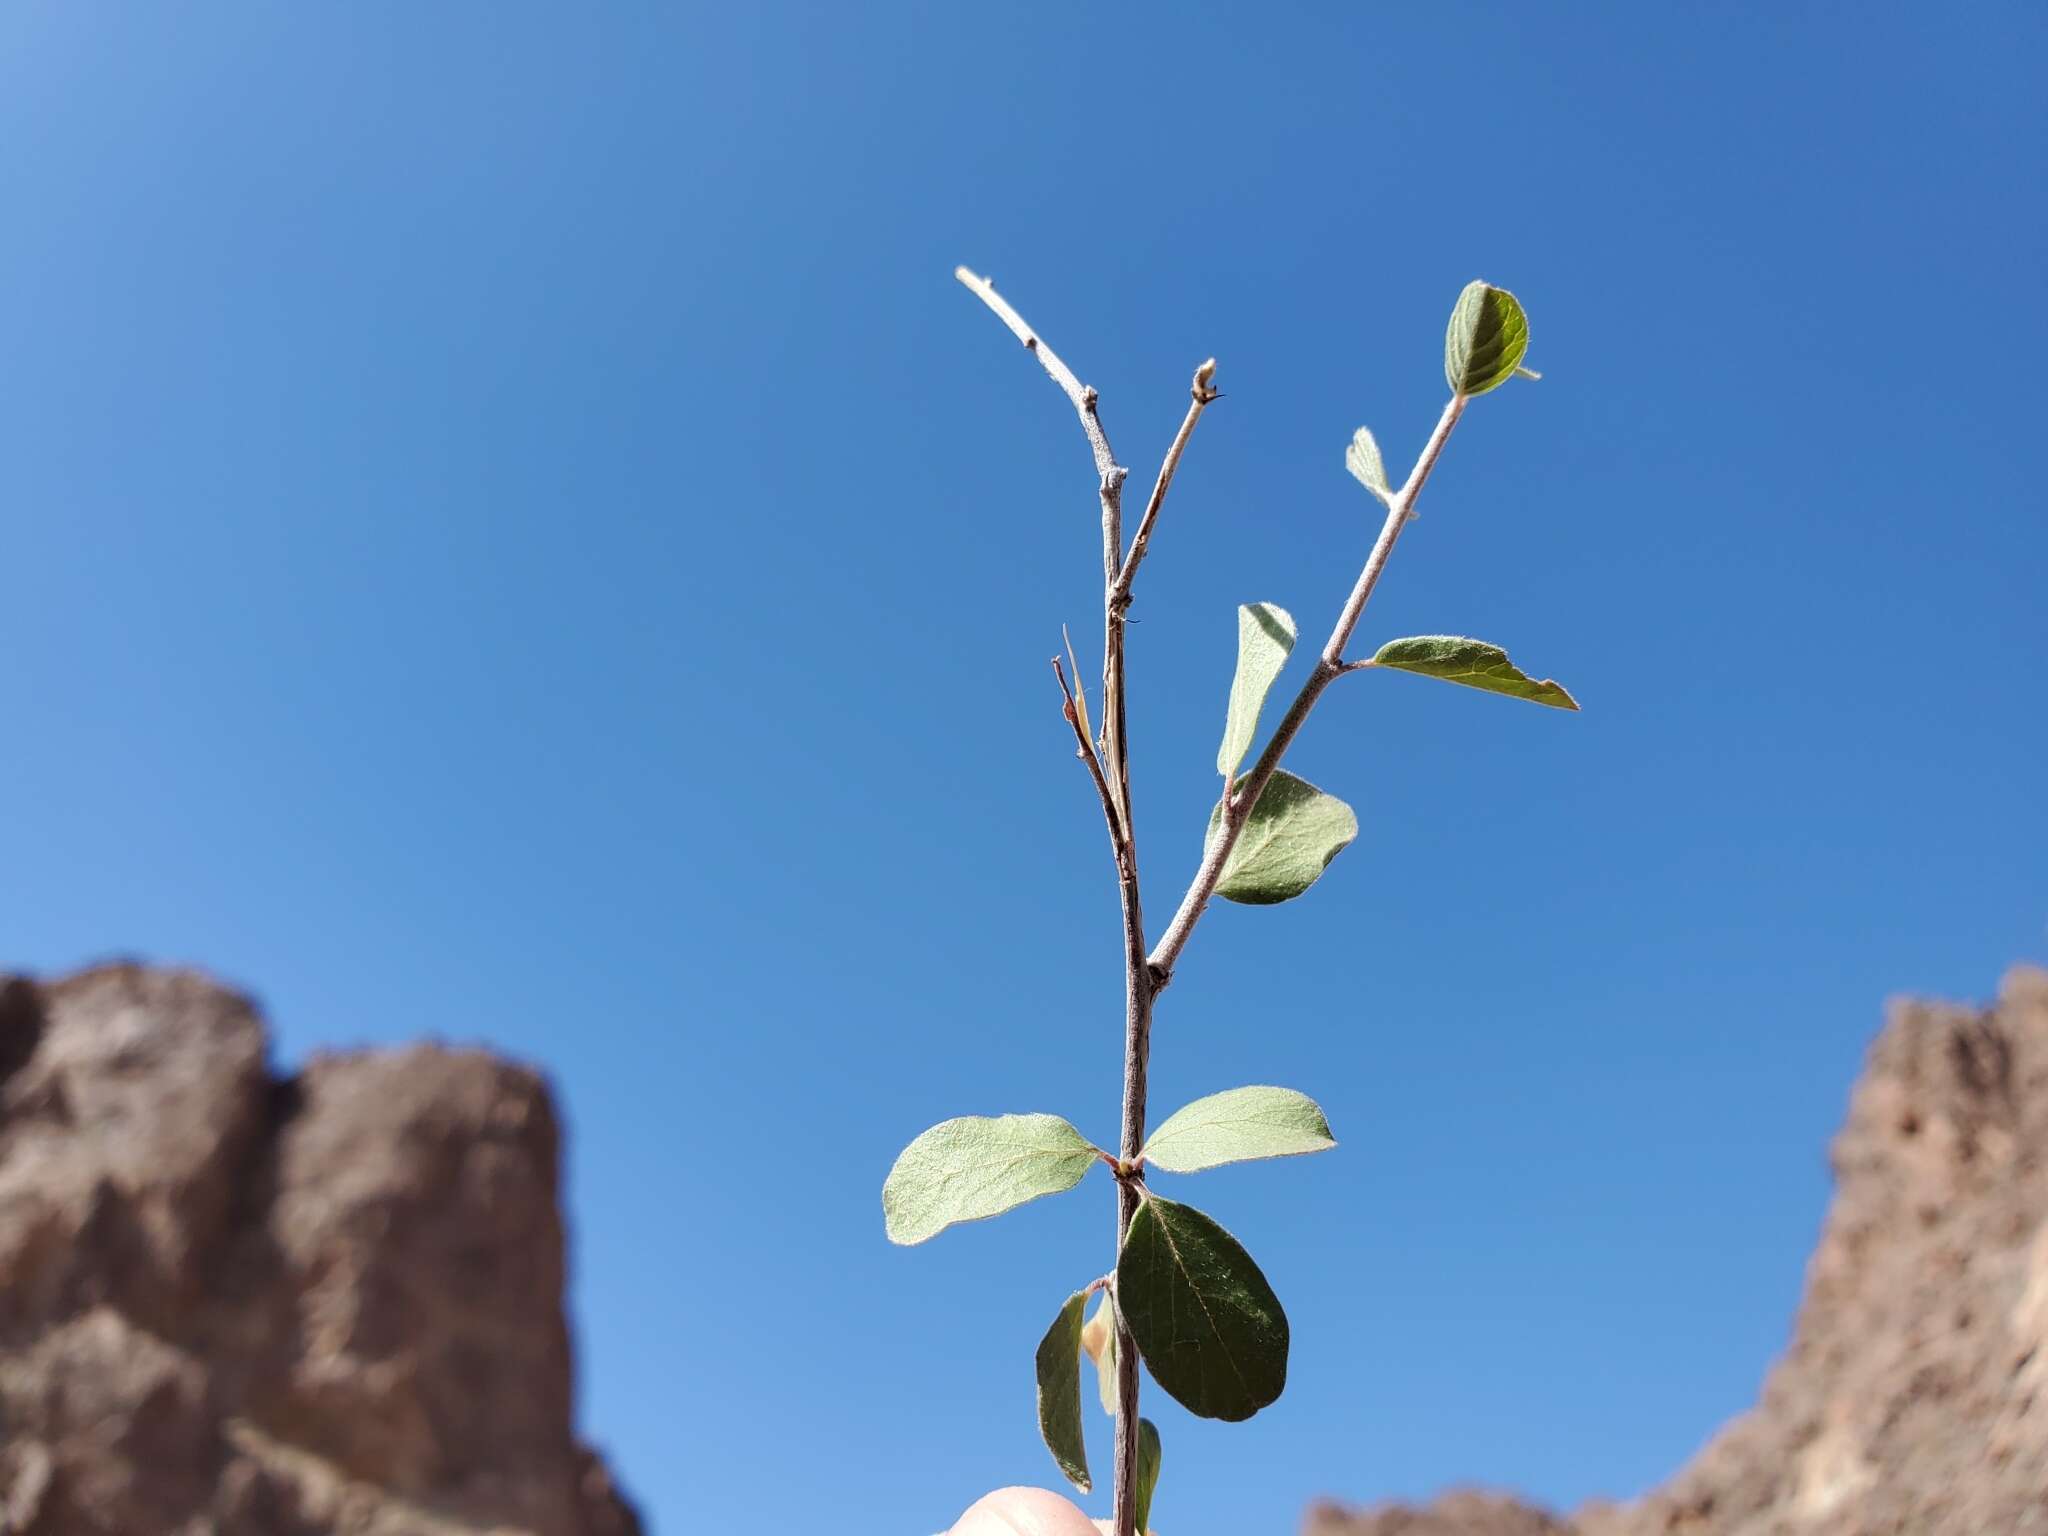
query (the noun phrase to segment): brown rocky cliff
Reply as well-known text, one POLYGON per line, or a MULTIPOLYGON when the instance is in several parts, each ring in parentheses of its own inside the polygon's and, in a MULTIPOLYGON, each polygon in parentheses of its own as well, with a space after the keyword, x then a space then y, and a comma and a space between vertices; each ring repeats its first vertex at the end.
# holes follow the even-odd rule
POLYGON ((1669 1484, 1632 1505, 1588 1507, 1569 1519, 1549 1516, 1510 1498, 1461 1492, 1422 1510, 1394 1507, 1351 1512, 1329 1504, 1310 1510, 1308 1536, 2048 1536, 2048 972, 2021 968, 2008 976, 1997 1007, 1986 1011, 1922 1003, 1897 1004, 1873 1047, 1831 1154, 1837 1185, 1786 1355, 1768 1372, 1756 1408, 1725 1426, 1669 1484))
POLYGON ((425 1047, 318 1058, 292 1079, 270 1075, 263 1027, 248 1002, 196 975, 117 966, 41 987, 20 979, 0 983, 0 1536, 469 1536, 637 1536, 640 1525, 601 1461, 573 1437, 571 1353, 562 1307, 564 1240, 558 1204, 558 1129, 546 1088, 534 1074, 481 1053, 425 1047))

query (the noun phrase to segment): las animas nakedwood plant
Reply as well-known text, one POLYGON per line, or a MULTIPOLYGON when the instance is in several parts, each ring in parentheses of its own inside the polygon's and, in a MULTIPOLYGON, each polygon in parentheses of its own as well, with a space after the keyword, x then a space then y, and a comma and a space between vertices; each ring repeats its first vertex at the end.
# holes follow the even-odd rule
POLYGON ((1295 1090, 1260 1085, 1222 1091, 1184 1106, 1145 1135, 1151 1013, 1211 896, 1264 905, 1299 897, 1358 832, 1350 806, 1279 766, 1316 702, 1340 675, 1377 668, 1407 671, 1564 709, 1578 706, 1557 682, 1529 678, 1494 644, 1442 634, 1390 640, 1367 659, 1345 659, 1354 630, 1443 447, 1472 399, 1522 374, 1528 323, 1514 295, 1479 281, 1463 289, 1449 321, 1444 358, 1451 398, 1406 480, 1391 482, 1372 432, 1360 427, 1345 454, 1348 470, 1387 508, 1383 526, 1320 654, 1250 771, 1241 773, 1266 698, 1296 642, 1295 622, 1281 607, 1261 602, 1238 609, 1239 655, 1215 766, 1225 787, 1210 817, 1199 867, 1171 921, 1148 950, 1145 937, 1125 733, 1125 627, 1135 579, 1181 456, 1215 389, 1213 359, 1195 370, 1190 408, 1167 453, 1128 548, 1121 523, 1125 469, 1116 462, 1098 416, 1097 399, 985 279, 962 267, 955 273, 1028 348, 1077 409, 1097 470, 1103 545, 1105 633, 1098 730, 1079 678, 1052 661, 1074 738, 1105 815, 1121 898, 1126 990, 1122 1130, 1116 1154, 1095 1145, 1063 1117, 1045 1113, 958 1117, 928 1129, 902 1151, 882 1192, 887 1235, 898 1244, 920 1244, 955 1223, 985 1218, 1077 1185, 1097 1162, 1109 1166, 1117 1191, 1116 1267, 1064 1299, 1035 1354, 1041 1433, 1062 1473, 1084 1492, 1091 1487, 1082 1426, 1080 1356, 1093 1359, 1103 1405, 1115 1417, 1114 1498, 1116 1536, 1144 1531, 1162 1460, 1157 1428, 1137 1415, 1140 1358, 1166 1392, 1199 1417, 1246 1420, 1281 1395, 1287 1372, 1289 1322, 1266 1276, 1233 1236, 1203 1211, 1152 1192, 1147 1172, 1191 1173, 1233 1162, 1319 1151, 1335 1144, 1319 1105, 1295 1090), (1103 1297, 1084 1323, 1090 1297, 1103 1297))

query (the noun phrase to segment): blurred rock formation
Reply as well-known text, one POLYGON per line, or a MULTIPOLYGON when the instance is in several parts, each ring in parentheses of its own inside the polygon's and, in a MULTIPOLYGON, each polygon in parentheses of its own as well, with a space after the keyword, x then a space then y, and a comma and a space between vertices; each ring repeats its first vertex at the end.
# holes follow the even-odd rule
POLYGON ((1896 1004, 1871 1051, 1831 1157, 1837 1185, 1786 1355, 1767 1373, 1757 1407, 1723 1427, 1667 1486, 1632 1504, 1591 1506, 1568 1518, 1551 1516, 1510 1498, 1459 1492, 1423 1509, 1313 1507, 1307 1536, 2048 1536, 2048 972, 2023 967, 2007 976, 1998 1005, 1988 1010, 1915 1002, 1896 1004))
POLYGON ((47 985, 0 979, 0 1534, 31 1536, 637 1536, 640 1524, 600 1459, 573 1435, 570 1345, 562 1308, 565 1245, 558 1203, 558 1124, 537 1075, 479 1052, 428 1047, 321 1057, 286 1079, 267 1069, 264 1028, 249 1002, 195 974, 115 965, 47 985))

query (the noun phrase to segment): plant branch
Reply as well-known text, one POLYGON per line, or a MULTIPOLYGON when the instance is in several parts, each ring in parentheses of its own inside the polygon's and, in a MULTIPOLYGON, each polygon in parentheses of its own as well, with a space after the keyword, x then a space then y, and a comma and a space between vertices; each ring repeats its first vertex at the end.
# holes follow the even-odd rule
MULTIPOLYGON (((1156 987, 1147 961, 1131 802, 1126 730, 1124 634, 1131 582, 1182 451, 1198 417, 1214 395, 1207 382, 1213 363, 1197 370, 1190 413, 1168 454, 1128 561, 1123 552, 1120 492, 1127 472, 1116 462, 1099 417, 1097 392, 1082 382, 993 287, 991 282, 962 266, 955 276, 990 308, 1034 355, 1075 407, 1095 461, 1101 517, 1104 587, 1103 722, 1100 754, 1090 749, 1057 659, 1054 664, 1082 752, 1102 798, 1117 866, 1125 961, 1125 1041, 1120 1152, 1126 1163, 1135 1163, 1144 1145, 1151 1018, 1156 987)), ((1118 1417, 1113 1482, 1116 1536, 1135 1536, 1139 1383, 1137 1347, 1119 1308, 1118 1313, 1118 1417)), ((1141 1194, 1135 1180, 1117 1180, 1117 1253, 1141 1194)))
POLYGON ((1324 689, 1348 668, 1342 655, 1448 438, 1462 414, 1469 396, 1453 395, 1404 485, 1390 503, 1384 525, 1320 656, 1251 772, 1228 794, 1220 834, 1211 844, 1172 921, 1148 958, 1150 973, 1164 985, 1216 888, 1234 846, 1260 796, 1324 689))
MULTIPOLYGON (((1117 463, 1099 416, 1097 391, 1083 383, 1011 305, 995 290, 992 281, 961 265, 955 269, 955 278, 981 299, 1036 358, 1074 406, 1090 448, 1096 470, 1101 514, 1105 591, 1114 587, 1122 565, 1121 490, 1128 472, 1117 463)), ((1103 670, 1102 756, 1110 766, 1108 778, 1124 823, 1120 831, 1121 843, 1130 844, 1127 776, 1119 766, 1128 760, 1121 746, 1124 721, 1121 627, 1106 625, 1103 670)))
POLYGON ((1100 799, 1114 850, 1117 854, 1120 874, 1124 865, 1119 813, 1094 746, 1081 723, 1080 716, 1060 658, 1055 655, 1050 661, 1065 702, 1064 715, 1071 726, 1077 743, 1076 753, 1087 767, 1100 799))
POLYGON ((1211 357, 1196 369, 1190 389, 1192 401, 1184 421, 1166 455, 1129 551, 1110 589, 1110 602, 1128 605, 1138 567, 1147 551, 1151 534, 1184 450, 1203 412, 1221 394, 1212 387, 1216 362, 1211 357))

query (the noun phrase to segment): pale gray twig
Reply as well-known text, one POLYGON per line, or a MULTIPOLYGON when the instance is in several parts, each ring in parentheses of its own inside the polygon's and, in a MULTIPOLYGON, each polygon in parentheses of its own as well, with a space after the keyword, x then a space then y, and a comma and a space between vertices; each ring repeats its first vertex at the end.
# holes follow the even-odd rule
POLYGON ((1110 589, 1111 605, 1128 605, 1138 567, 1147 551, 1152 531, 1188 440, 1206 407, 1221 396, 1212 386, 1216 362, 1212 357, 1197 368, 1191 384, 1191 406, 1167 453, 1128 553, 1110 589))

